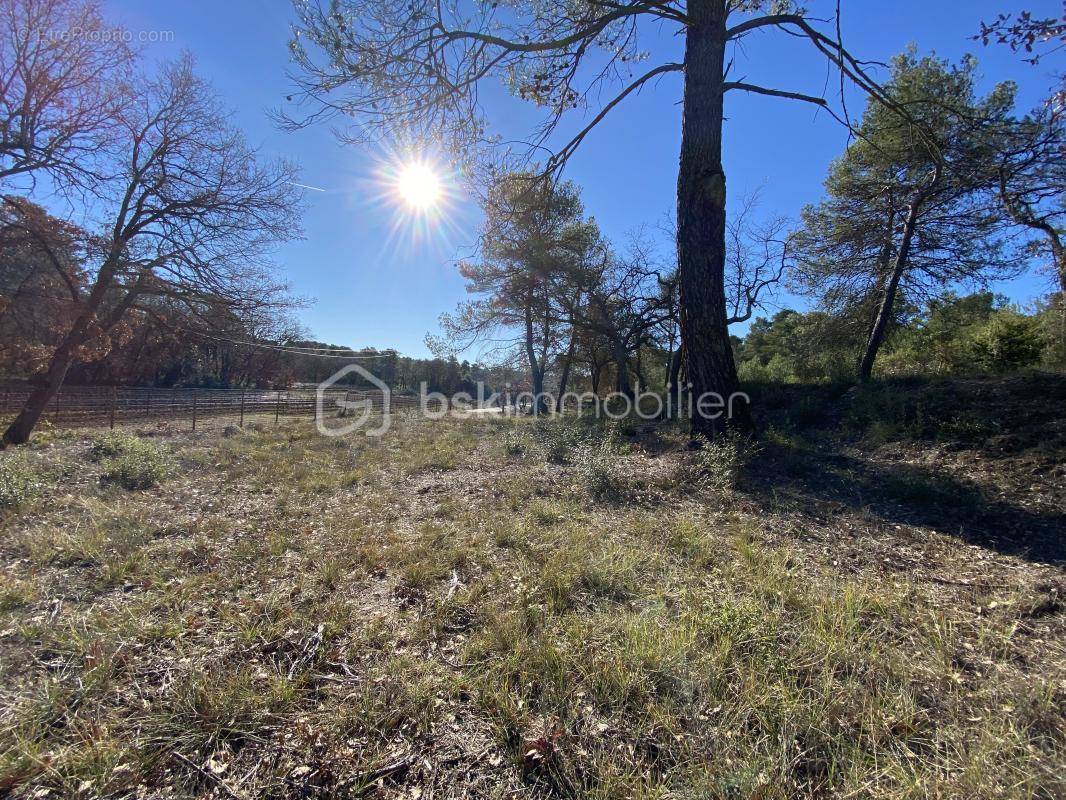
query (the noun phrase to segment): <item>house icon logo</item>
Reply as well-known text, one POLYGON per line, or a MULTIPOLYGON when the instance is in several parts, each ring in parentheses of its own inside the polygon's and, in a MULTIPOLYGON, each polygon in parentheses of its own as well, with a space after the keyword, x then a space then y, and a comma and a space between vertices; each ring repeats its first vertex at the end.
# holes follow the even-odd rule
POLYGON ((316 391, 315 421, 318 432, 326 437, 337 437, 349 435, 367 424, 374 416, 375 406, 380 405, 381 415, 378 424, 365 430, 367 436, 380 437, 389 430, 391 423, 391 394, 389 386, 363 367, 355 364, 348 364, 319 384, 316 391), (347 393, 341 395, 337 392, 330 393, 329 390, 342 380, 353 373, 364 379, 381 392, 380 403, 376 402, 376 398, 368 396, 353 400, 348 398, 347 393), (345 420, 342 424, 326 426, 327 399, 333 400, 329 410, 335 407, 339 410, 334 419, 345 420))

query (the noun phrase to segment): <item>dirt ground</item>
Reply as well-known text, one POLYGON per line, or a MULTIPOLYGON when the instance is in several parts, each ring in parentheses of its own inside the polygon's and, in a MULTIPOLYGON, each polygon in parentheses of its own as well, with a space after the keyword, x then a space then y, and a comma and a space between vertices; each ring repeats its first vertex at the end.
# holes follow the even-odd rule
POLYGON ((402 416, 383 439, 320 437, 306 420, 197 432, 147 428, 102 438, 101 433, 45 431, 30 448, 0 453, 14 501, 0 513, 0 793, 16 797, 1060 797, 1066 790, 1066 458, 1062 379, 1036 378, 1023 382, 879 387, 881 393, 787 388, 761 397, 760 442, 689 450, 674 424, 599 426, 568 419, 466 418, 433 422, 402 416))

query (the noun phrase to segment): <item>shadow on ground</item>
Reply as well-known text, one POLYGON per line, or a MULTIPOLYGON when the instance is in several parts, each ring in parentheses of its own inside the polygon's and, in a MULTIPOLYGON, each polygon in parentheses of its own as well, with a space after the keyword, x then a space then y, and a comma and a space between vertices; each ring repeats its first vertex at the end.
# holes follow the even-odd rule
POLYGON ((829 502, 872 514, 887 523, 926 527, 973 544, 1040 563, 1066 564, 1066 514, 1029 509, 997 498, 990 498, 981 486, 933 469, 912 464, 882 463, 830 450, 766 444, 749 468, 746 490, 762 502, 774 502, 783 490, 815 507, 829 502))

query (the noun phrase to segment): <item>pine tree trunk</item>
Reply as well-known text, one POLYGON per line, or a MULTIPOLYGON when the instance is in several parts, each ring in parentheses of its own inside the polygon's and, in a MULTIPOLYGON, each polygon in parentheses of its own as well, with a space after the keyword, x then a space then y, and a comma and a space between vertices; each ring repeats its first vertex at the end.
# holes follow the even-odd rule
POLYGON ((668 389, 673 399, 673 408, 680 409, 681 377, 681 373, 683 358, 683 351, 680 347, 672 353, 669 363, 668 374, 668 389))
POLYGON ((527 305, 525 312, 525 347, 527 360, 531 375, 534 413, 543 412, 543 370, 541 364, 536 355, 533 337, 533 322, 531 305, 527 305))
POLYGON ((633 392, 629 378, 628 359, 628 352, 621 340, 615 340, 613 343, 614 357, 617 372, 616 379, 616 391, 628 397, 633 397, 633 392))
POLYGON ((1059 283, 1059 290, 1066 299, 1066 245, 1063 244, 1061 236, 1053 228, 1047 233, 1049 240, 1053 257, 1054 264, 1056 269, 1059 283))
MULTIPOLYGON (((722 133, 724 117, 725 0, 695 0, 687 6, 690 20, 686 35, 684 103, 677 203, 681 333, 687 361, 687 374, 695 400, 707 393, 717 393, 725 403, 738 389, 736 368, 728 335, 724 279, 726 240, 726 179, 722 163, 722 133)), ((729 428, 747 433, 753 427, 747 403, 736 402, 732 419, 723 415, 714 420, 695 413, 692 420, 692 433, 714 436, 729 428)))
POLYGON ((557 413, 563 412, 563 398, 566 392, 572 363, 576 345, 576 336, 574 331, 572 331, 567 352, 564 358, 563 364, 559 380, 558 391, 555 407, 557 413))
POLYGON ((916 197, 908 208, 899 249, 884 288, 882 299, 859 368, 859 377, 861 382, 868 382, 872 375, 872 369, 878 352, 884 340, 888 325, 891 319, 900 281, 906 270, 921 200, 916 197))

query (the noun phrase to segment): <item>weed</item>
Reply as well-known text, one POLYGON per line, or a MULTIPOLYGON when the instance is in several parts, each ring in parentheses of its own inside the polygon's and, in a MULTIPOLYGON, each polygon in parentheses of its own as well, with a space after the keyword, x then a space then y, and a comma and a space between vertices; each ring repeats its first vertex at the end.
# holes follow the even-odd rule
POLYGON ((89 458, 94 461, 100 461, 135 451, 142 446, 142 440, 135 436, 112 431, 95 438, 89 447, 89 458))
POLYGON ((113 436, 103 437, 95 442, 91 451, 93 457, 104 459, 101 480, 106 483, 114 483, 128 490, 139 490, 155 487, 166 478, 170 471, 170 461, 162 448, 138 437, 113 436))
POLYGON ((609 438, 605 438, 598 443, 586 444, 578 449, 574 460, 577 473, 584 487, 595 500, 603 500, 621 496, 624 492, 626 483, 620 472, 619 459, 609 438))
POLYGON ((0 462, 0 510, 17 508, 36 495, 38 491, 38 484, 36 476, 24 460, 16 457, 12 457, 0 462))
POLYGON ((30 604, 37 598, 37 592, 34 584, 5 573, 0 573, 0 613, 10 611, 30 604))
MULTIPOLYGON (((858 516, 801 512, 736 491, 726 508, 703 495, 673 493, 607 506, 587 500, 625 490, 622 470, 639 464, 620 452, 624 431, 573 421, 447 421, 400 421, 381 443, 339 446, 305 423, 223 440, 201 435, 175 452, 198 469, 155 493, 72 493, 4 517, 6 549, 0 571, 4 681, 0 696, 0 786, 16 797, 201 795, 231 789, 247 797, 344 796, 420 788, 429 793, 616 798, 691 797, 1055 797, 1063 795, 1062 614, 1057 588, 1032 590, 1052 569, 967 548, 953 560, 944 536, 904 524, 904 563, 921 555, 946 578, 958 563, 966 585, 931 583, 917 569, 891 569, 893 526, 877 526, 877 550, 867 552, 858 516), (431 482, 403 480, 412 471, 445 464, 462 471, 431 482), (556 443, 571 467, 544 469, 543 442, 556 443), (511 458, 499 440, 521 428, 527 458, 511 458), (359 783, 376 768, 399 763, 403 771, 359 783)), ((680 432, 646 463, 681 463, 703 486, 732 487, 750 450, 744 441, 719 440, 682 454, 680 432)), ((803 442, 779 432, 766 445, 767 462, 803 448, 803 442)), ((47 457, 78 452, 80 438, 51 443, 47 457)), ((106 465, 128 453, 125 440, 98 459, 106 465)))
POLYGON ((920 470, 901 468, 886 477, 882 488, 886 495, 903 503, 917 505, 955 507, 974 503, 979 499, 980 493, 976 487, 941 476, 926 473, 920 470))
POLYGON ((516 456, 525 454, 529 446, 529 441, 527 436, 522 432, 513 428, 506 432, 503 438, 503 445, 505 454, 509 456, 516 456))
POLYGON ((688 480, 698 488, 726 494, 735 489, 742 470, 755 454, 754 446, 746 440, 736 436, 719 437, 710 440, 701 436, 697 438, 697 446, 689 456, 688 480))

